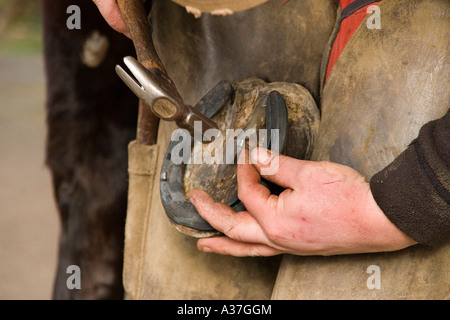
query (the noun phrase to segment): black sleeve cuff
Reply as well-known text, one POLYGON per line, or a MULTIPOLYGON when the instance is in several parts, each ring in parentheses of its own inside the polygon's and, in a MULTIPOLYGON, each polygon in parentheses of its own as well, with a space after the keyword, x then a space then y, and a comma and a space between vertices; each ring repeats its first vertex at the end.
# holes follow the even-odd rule
POLYGON ((417 242, 428 245, 437 245, 450 240, 450 116, 450 112, 439 120, 428 123, 422 128, 418 138, 386 168, 373 176, 370 182, 371 190, 375 200, 388 218, 402 231, 417 242))

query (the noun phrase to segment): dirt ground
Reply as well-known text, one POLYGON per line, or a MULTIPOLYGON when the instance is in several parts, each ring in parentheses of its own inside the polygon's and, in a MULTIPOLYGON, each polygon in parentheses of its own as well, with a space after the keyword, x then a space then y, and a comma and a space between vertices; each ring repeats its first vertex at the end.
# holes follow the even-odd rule
POLYGON ((50 299, 56 267, 57 249, 59 230, 59 221, 52 191, 50 173, 45 164, 45 139, 46 135, 45 114, 45 83, 42 57, 38 55, 8 56, 0 55, 0 299, 50 299))

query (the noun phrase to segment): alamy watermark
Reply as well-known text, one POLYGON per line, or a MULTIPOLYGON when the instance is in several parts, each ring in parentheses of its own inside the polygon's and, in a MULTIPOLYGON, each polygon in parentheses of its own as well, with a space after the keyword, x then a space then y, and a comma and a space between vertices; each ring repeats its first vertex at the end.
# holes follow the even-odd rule
POLYGON ((366 269, 366 273, 371 274, 367 279, 366 284, 367 288, 370 290, 377 289, 381 289, 381 270, 379 266, 375 265, 371 265, 366 269))
POLYGON ((75 5, 71 5, 67 7, 66 12, 66 13, 71 15, 66 19, 66 25, 69 30, 77 29, 81 29, 81 10, 79 6, 75 5))
POLYGON ((251 152, 255 147, 262 146, 267 146, 267 142, 270 141, 270 160, 265 167, 261 168, 261 174, 266 175, 272 175, 278 172, 279 159, 276 155, 280 152, 280 134, 278 129, 272 129, 269 134, 267 129, 249 129, 245 130, 241 129, 228 129, 223 133, 217 129, 208 129, 202 135, 201 131, 202 124, 200 121, 194 121, 194 139, 192 139, 190 134, 187 130, 179 128, 172 132, 171 141, 176 143, 172 149, 170 160, 177 165, 182 164, 243 164, 247 162, 254 164, 258 160, 251 157, 241 156, 242 150, 247 149, 251 152))
POLYGON ((381 29, 381 12, 380 8, 376 5, 371 5, 367 7, 366 13, 369 15, 366 21, 366 25, 368 29, 381 29))
MULTIPOLYGON (((371 275, 366 279, 366 285, 367 289, 372 290, 381 290, 381 268, 377 265, 371 265, 366 268, 366 273, 371 275)), ((66 285, 69 290, 81 289, 81 271, 79 265, 69 265, 66 270, 66 273, 71 275, 66 279, 66 285)))
MULTIPOLYGON (((71 5, 66 8, 66 13, 70 15, 66 21, 66 25, 69 30, 77 29, 81 29, 81 10, 79 6, 75 5, 71 5)), ((381 13, 380 9, 377 4, 368 6, 366 11, 369 16, 366 21, 366 25, 368 29, 381 29, 381 13)))
POLYGON ((75 265, 71 265, 67 267, 66 272, 68 274, 72 274, 67 278, 66 282, 66 285, 69 290, 77 289, 81 289, 81 271, 79 266, 75 265))

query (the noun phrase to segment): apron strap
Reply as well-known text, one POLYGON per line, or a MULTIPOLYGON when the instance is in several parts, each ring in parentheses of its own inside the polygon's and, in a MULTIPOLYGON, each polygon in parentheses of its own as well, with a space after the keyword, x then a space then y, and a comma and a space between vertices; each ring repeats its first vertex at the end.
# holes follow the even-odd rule
POLYGON ((381 0, 357 0, 351 3, 342 10, 340 22, 339 23, 341 24, 343 20, 351 15, 356 11, 370 4, 375 2, 379 2, 381 0))

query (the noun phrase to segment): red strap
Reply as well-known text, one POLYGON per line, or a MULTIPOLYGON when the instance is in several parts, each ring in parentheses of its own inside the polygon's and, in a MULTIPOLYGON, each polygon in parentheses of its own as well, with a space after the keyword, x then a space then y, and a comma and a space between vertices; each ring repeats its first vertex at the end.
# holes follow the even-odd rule
MULTIPOLYGON (((367 5, 354 13, 342 21, 338 34, 335 40, 331 51, 326 74, 326 81, 331 71, 345 47, 348 42, 353 35, 356 30, 366 17, 367 13, 367 9, 370 5, 367 5)), ((357 0, 340 0, 341 8, 343 9, 351 3, 357 0)), ((375 5, 379 3, 379 1, 371 4, 371 5, 375 5)))

